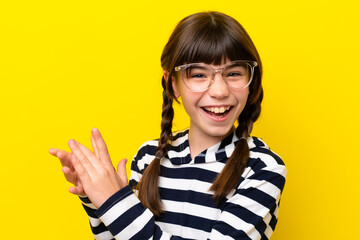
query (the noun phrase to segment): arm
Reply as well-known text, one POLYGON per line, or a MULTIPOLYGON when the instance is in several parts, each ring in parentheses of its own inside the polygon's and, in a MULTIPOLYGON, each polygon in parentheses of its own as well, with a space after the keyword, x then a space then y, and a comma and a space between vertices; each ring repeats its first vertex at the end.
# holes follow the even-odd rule
MULTIPOLYGON (((270 155, 266 154, 261 158, 268 158, 260 160, 256 156, 249 160, 250 166, 245 171, 238 187, 231 197, 221 205, 222 212, 214 223, 211 230, 207 238, 212 240, 221 239, 268 239, 275 228, 280 198, 284 186, 286 174, 286 169, 281 160, 277 163, 270 155)), ((152 237, 154 239, 181 239, 163 231, 156 225, 154 217, 148 209, 144 208, 130 188, 124 189, 117 193, 101 206, 96 213, 110 230, 116 239, 148 239, 152 237)), ((137 165, 133 161, 132 170, 132 175, 137 172, 140 176, 133 175, 140 180, 141 175, 137 165)), ((143 168, 144 163, 141 163, 139 168, 143 168)), ((202 236, 193 239, 204 238, 203 234, 202 236)))
POLYGON ((224 208, 220 217, 213 226, 209 239, 222 239, 226 237, 232 237, 229 239, 269 239, 275 228, 277 221, 278 210, 280 201, 280 197, 285 183, 286 169, 284 165, 276 165, 272 166, 267 166, 257 171, 247 178, 242 181, 232 197, 226 201, 224 208))
MULTIPOLYGON (((92 231, 95 239, 101 239, 103 240, 114 239, 110 232, 107 229, 100 219, 96 216, 95 212, 97 209, 87 196, 84 190, 83 186, 77 173, 74 168, 74 166, 71 159, 74 158, 73 153, 62 150, 61 149, 51 148, 49 152, 52 155, 58 158, 63 166, 62 170, 67 181, 73 184, 75 186, 70 187, 69 192, 78 195, 85 210, 89 218, 92 231)), ((96 138, 99 146, 97 146, 93 136, 91 137, 91 141, 94 151, 94 155, 98 158, 100 158, 99 151, 99 147, 102 152, 107 149, 105 143, 102 139, 100 133, 96 133, 96 138), (102 142, 98 143, 100 139, 102 142)), ((118 174, 117 179, 125 185, 127 184, 126 171, 126 159, 122 159, 118 165, 118 174)), ((111 165, 112 166, 110 159, 108 159, 111 165)), ((75 150, 78 151, 79 147, 75 150)))
MULTIPOLYGON (((115 238, 114 237, 109 230, 100 219, 97 215, 96 213, 97 209, 93 204, 90 199, 86 196, 79 196, 79 197, 84 208, 88 216, 91 229, 92 233, 93 233, 94 239, 101 240, 109 240, 109 239, 113 240, 115 238)), ((117 174, 122 175, 126 174, 126 159, 122 159, 118 164, 117 169, 117 174)))
MULTIPOLYGON (((79 197, 84 208, 89 218, 90 227, 95 239, 100 240, 105 240, 114 239, 114 237, 109 230, 100 219, 97 215, 96 213, 97 209, 93 204, 90 199, 86 196, 79 196, 79 197)), ((126 174, 126 159, 122 159, 119 163, 117 167, 117 172, 119 175, 124 174, 126 174)))
MULTIPOLYGON (((140 163, 142 171, 137 164, 139 159, 143 157, 146 153, 152 155, 152 150, 142 145, 132 161, 131 172, 131 177, 128 185, 117 192, 108 199, 98 209, 94 211, 95 217, 101 220, 107 230, 109 230, 115 239, 137 239, 141 240, 148 239, 172 239, 174 240, 182 238, 173 237, 169 234, 162 231, 159 226, 156 225, 154 217, 150 210, 144 207, 139 200, 134 192, 136 186, 140 179, 145 168, 146 167, 140 163)), ((156 148, 155 145, 153 151, 156 148)), ((142 162, 144 164, 148 164, 143 162, 142 162)))
POLYGON ((96 214, 96 210, 97 210, 88 197, 80 197, 79 195, 79 197, 84 208, 88 216, 91 229, 92 233, 93 233, 94 239, 101 240, 105 240, 114 239, 113 235, 110 232, 104 224, 98 217, 96 214))
MULTIPOLYGON (((214 223, 208 236, 205 235, 190 237, 196 239, 206 237, 213 240, 226 238, 227 239, 268 239, 270 236, 276 224, 277 218, 277 211, 281 194, 285 181, 286 169, 281 160, 277 160, 269 153, 266 154, 260 153, 264 159, 255 158, 249 159, 250 165, 244 172, 238 188, 234 190, 234 194, 224 203, 221 206, 221 213, 214 223)), ((155 221, 155 218, 151 212, 143 206, 129 186, 127 186, 118 191, 107 199, 98 209, 95 213, 101 220, 114 237, 116 239, 183 239, 162 231, 155 221)), ((151 151, 146 150, 144 155, 148 155, 147 160, 132 165, 132 176, 140 180, 141 174, 148 162, 152 157, 151 151)), ((136 180, 133 178, 132 185, 136 184, 136 180)), ((87 188, 84 184, 85 193, 87 188)))

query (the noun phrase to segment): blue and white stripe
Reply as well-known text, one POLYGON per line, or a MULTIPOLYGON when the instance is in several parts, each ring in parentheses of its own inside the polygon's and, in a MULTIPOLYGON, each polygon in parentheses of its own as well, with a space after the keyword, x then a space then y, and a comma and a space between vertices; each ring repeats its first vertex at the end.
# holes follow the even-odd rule
POLYGON ((232 134, 219 143, 205 150, 193 159, 191 159, 188 141, 188 130, 174 134, 174 140, 166 158, 161 160, 161 175, 159 179, 159 186, 164 212, 160 217, 154 217, 150 211, 143 206, 132 189, 139 181, 144 171, 154 158, 158 141, 149 141, 142 145, 133 160, 129 185, 110 197, 98 210, 85 198, 81 198, 85 209, 89 216, 92 230, 96 239, 196 239, 269 239, 276 227, 280 197, 284 187, 286 174, 286 168, 280 157, 269 149, 267 145, 259 138, 251 137, 247 139, 250 150, 250 156, 237 188, 232 191, 223 202, 217 205, 212 197, 213 193, 209 189, 217 175, 221 172, 239 140, 236 135, 232 134))

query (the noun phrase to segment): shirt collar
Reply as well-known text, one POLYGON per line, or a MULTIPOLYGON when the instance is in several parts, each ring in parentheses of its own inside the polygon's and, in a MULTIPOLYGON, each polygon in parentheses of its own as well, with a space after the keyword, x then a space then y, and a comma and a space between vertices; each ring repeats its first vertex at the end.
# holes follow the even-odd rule
POLYGON ((205 150, 198 155, 193 159, 191 159, 188 137, 188 128, 187 130, 174 134, 173 141, 172 141, 170 150, 168 152, 168 157, 172 164, 176 165, 187 164, 193 164, 206 163, 218 161, 221 161, 230 157, 239 139, 233 132, 221 141, 205 150))

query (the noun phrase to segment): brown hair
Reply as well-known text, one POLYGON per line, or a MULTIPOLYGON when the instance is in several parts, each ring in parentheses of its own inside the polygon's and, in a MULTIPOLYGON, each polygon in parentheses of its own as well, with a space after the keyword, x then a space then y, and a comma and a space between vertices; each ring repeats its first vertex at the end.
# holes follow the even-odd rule
POLYGON ((163 105, 161 127, 161 133, 157 149, 155 158, 146 169, 138 185, 139 194, 139 198, 145 207, 149 208, 156 216, 160 215, 162 211, 161 204, 161 199, 158 186, 160 171, 160 161, 168 152, 172 138, 172 124, 174 113, 172 106, 173 100, 176 100, 172 84, 171 78, 176 76, 174 69, 177 66, 187 63, 202 62, 210 64, 220 65, 224 58, 232 60, 252 60, 257 62, 258 66, 255 70, 253 80, 249 87, 249 95, 246 105, 238 118, 238 126, 235 132, 240 139, 222 171, 217 177, 210 189, 214 194, 215 199, 219 204, 238 184, 249 157, 249 150, 247 142, 243 137, 248 137, 251 131, 253 123, 258 119, 261 109, 260 105, 263 97, 263 92, 261 84, 262 66, 259 55, 251 39, 245 30, 236 20, 222 13, 213 12, 202 12, 191 15, 181 20, 174 30, 168 42, 164 48, 161 58, 161 64, 163 69, 169 72, 169 79, 162 78, 163 94, 163 105))

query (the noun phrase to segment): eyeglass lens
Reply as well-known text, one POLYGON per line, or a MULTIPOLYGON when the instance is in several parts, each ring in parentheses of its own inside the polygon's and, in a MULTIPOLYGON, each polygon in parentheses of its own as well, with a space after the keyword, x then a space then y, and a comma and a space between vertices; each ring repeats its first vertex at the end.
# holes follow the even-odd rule
POLYGON ((195 91, 201 91, 207 89, 210 85, 215 76, 216 72, 222 72, 222 77, 230 87, 237 89, 241 89, 247 85, 250 79, 251 73, 252 68, 246 63, 241 62, 239 63, 234 63, 228 66, 221 70, 221 69, 214 70, 209 66, 205 64, 200 64, 202 63, 190 65, 184 72, 183 77, 186 85, 191 89, 195 91))

